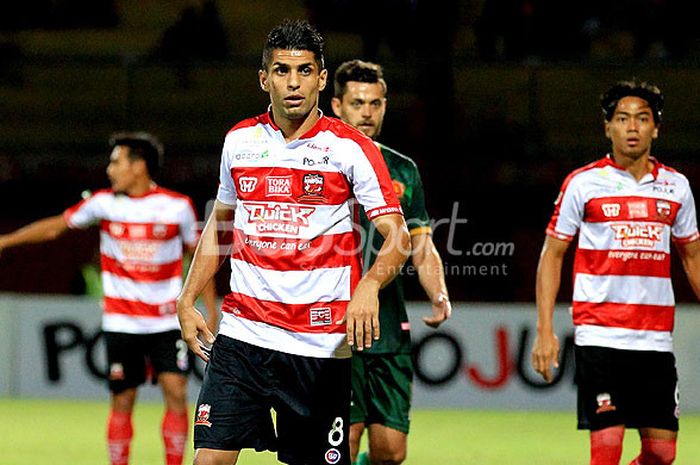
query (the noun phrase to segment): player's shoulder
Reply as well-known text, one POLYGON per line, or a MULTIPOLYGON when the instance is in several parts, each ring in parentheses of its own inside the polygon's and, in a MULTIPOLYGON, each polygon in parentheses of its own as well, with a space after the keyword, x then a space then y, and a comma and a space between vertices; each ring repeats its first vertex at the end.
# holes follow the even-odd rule
POLYGON ((266 112, 265 114, 258 115, 254 117, 248 118, 241 121, 236 124, 228 131, 227 136, 228 137, 240 131, 247 129, 252 128, 259 125, 269 123, 269 116, 266 112))
POLYGON ((689 184, 688 178, 682 173, 677 169, 666 164, 655 161, 657 165, 658 174, 659 178, 669 178, 676 179, 684 183, 689 184))
POLYGON ((417 170, 417 166, 415 162, 409 157, 400 152, 381 143, 377 143, 378 146, 383 156, 388 160, 390 159, 395 164, 409 168, 412 170, 417 170))
POLYGON ((183 202, 189 205, 193 205, 192 199, 188 195, 160 186, 156 186, 151 192, 152 195, 158 195, 163 197, 169 201, 176 201, 183 202))
POLYGON ((573 185, 576 185, 587 180, 590 176, 594 176, 601 170, 607 167, 610 163, 607 157, 602 158, 575 169, 568 174, 563 182, 562 191, 564 191, 573 185))

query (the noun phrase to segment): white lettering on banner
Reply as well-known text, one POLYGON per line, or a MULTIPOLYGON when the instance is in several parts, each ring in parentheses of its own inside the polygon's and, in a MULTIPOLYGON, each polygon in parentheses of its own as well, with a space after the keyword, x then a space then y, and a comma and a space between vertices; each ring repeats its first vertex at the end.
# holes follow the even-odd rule
POLYGON ((300 227, 306 227, 310 226, 309 217, 315 211, 315 207, 311 207, 288 204, 260 203, 249 202, 244 204, 244 208, 249 212, 248 222, 256 224, 257 231, 261 233, 270 232, 275 232, 296 235, 298 235, 300 227))
POLYGON ((266 192, 266 197, 282 196, 286 196, 291 195, 292 175, 285 176, 268 176, 266 180, 267 185, 266 192))
MULTIPOLYGON (((529 356, 535 332, 535 304, 521 303, 454 303, 452 318, 437 331, 420 324, 413 324, 412 336, 418 356, 416 368, 429 383, 417 378, 414 384, 413 405, 417 408, 470 408, 550 410, 561 409, 573 412, 576 404, 571 353, 565 342, 573 329, 566 304, 557 307, 553 320, 562 346, 560 364, 565 370, 556 383, 546 386, 529 366, 529 356)), ((22 364, 0 364, 0 395, 45 398, 104 399, 104 382, 99 376, 106 376, 107 366, 103 343, 99 334, 100 315, 99 302, 71 296, 5 296, 0 297, 0 349, 8 359, 22 360, 22 364), (5 380, 13 380, 14 390, 10 391, 5 380), (60 375, 60 380, 52 381, 49 375, 50 366, 55 379, 60 375), (38 342, 35 334, 43 335, 38 342)), ((700 360, 700 347, 697 343, 696 327, 700 327, 700 305, 678 305, 674 342, 678 371, 682 382, 686 379, 683 407, 685 412, 700 412, 700 384, 690 382, 697 371, 696 360, 700 360)), ((408 302, 409 319, 418 323, 425 314, 425 302, 408 302)), ((157 389, 143 389, 143 399, 161 401, 161 395, 157 389)), ((197 392, 197 379, 192 379, 194 386, 189 391, 193 402, 197 392)), ((201 363, 194 366, 201 372, 201 363)))
POLYGON ((628 248, 638 247, 653 248, 657 243, 661 241, 665 226, 658 224, 632 224, 621 223, 610 225, 614 232, 614 238, 620 242, 622 247, 630 247, 628 248))
POLYGON ((250 193, 254 191, 257 184, 257 178, 250 176, 241 176, 239 179, 239 189, 241 193, 250 193))
POLYGON ((620 211, 621 207, 619 203, 609 203, 607 204, 602 204, 601 207, 604 216, 609 218, 611 217, 615 217, 619 216, 620 211))

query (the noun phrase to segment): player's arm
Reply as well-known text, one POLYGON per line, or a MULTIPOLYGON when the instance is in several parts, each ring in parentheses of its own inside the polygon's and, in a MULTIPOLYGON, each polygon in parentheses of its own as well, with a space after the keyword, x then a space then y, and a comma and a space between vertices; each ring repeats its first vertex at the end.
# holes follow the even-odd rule
POLYGON ((36 221, 13 232, 5 235, 0 235, 0 252, 5 249, 25 244, 38 243, 54 240, 70 228, 63 215, 57 215, 36 221))
POLYGON ((183 339, 194 353, 205 361, 209 361, 205 344, 198 338, 201 334, 207 343, 211 344, 214 340, 214 336, 202 315, 194 306, 197 299, 211 281, 220 266, 222 259, 220 252, 220 246, 230 243, 225 225, 230 224, 233 219, 233 207, 217 201, 208 220, 194 254, 190 268, 182 290, 177 300, 177 311, 183 339))
POLYGON ((384 242, 373 265, 359 282, 348 305, 346 313, 347 333, 348 345, 356 345, 358 351, 371 347, 372 337, 376 340, 380 338, 378 291, 396 277, 410 253, 410 237, 403 216, 399 214, 388 214, 371 220, 375 227, 384 238, 384 242))
POLYGON ((690 242, 676 245, 678 250, 689 282, 697 298, 700 299, 700 240, 695 240, 690 242))
POLYGON ((560 283, 562 266, 565 254, 569 246, 569 242, 552 237, 546 236, 538 265, 536 279, 536 299, 538 316, 537 325, 537 333, 532 351, 532 366, 548 383, 553 379, 552 366, 558 367, 558 358, 560 346, 559 341, 554 332, 553 321, 553 314, 560 283))
MULTIPOLYGON (((207 326, 212 333, 216 334, 218 327, 220 316, 218 309, 215 281, 213 277, 205 286, 202 292, 201 297, 207 312, 206 321, 207 326)), ((196 248, 194 247, 187 246, 186 251, 190 256, 194 255, 196 248)))
POLYGON ((432 316, 424 316, 422 319, 426 325, 436 328, 447 319, 451 316, 452 309, 446 286, 443 266, 441 258, 432 240, 432 235, 428 232, 421 232, 411 236, 412 254, 412 261, 417 270, 419 281, 429 298, 432 304, 432 316))

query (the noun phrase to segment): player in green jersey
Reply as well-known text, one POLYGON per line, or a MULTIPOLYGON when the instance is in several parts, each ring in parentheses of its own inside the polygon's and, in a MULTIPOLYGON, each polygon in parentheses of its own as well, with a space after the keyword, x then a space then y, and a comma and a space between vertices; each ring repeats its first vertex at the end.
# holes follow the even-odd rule
MULTIPOLYGON (((354 352, 353 360, 350 444, 353 462, 389 465, 402 463, 406 456, 413 369, 411 354, 410 328, 404 301, 403 284, 400 275, 379 293, 381 339, 362 353, 354 352), (369 453, 358 454, 360 440, 366 427, 369 435, 369 453)), ((389 169, 395 191, 400 201, 411 236, 412 260, 421 283, 432 303, 432 315, 422 318, 427 325, 436 328, 450 316, 451 307, 445 283, 442 261, 432 241, 430 220, 426 211, 422 182, 415 163, 407 157, 377 142, 389 169)), ((332 109, 336 115, 374 140, 379 136, 385 113, 387 88, 380 65, 353 59, 342 64, 335 73, 332 109)), ((361 224, 367 235, 363 256, 365 268, 372 265, 383 240, 365 216, 361 214, 361 224)))

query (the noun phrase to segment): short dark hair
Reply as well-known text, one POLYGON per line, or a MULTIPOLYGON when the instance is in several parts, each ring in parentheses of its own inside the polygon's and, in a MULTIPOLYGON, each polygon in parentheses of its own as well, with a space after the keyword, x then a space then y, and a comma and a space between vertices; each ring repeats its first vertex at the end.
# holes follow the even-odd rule
POLYGON ((373 84, 380 83, 386 96, 387 90, 387 85, 383 75, 383 68, 378 64, 355 59, 356 60, 346 61, 339 66, 334 75, 334 96, 340 99, 344 95, 348 82, 360 82, 373 84))
POLYGON ((162 165, 164 150, 162 143, 154 136, 146 132, 119 132, 111 135, 109 143, 111 149, 117 146, 125 146, 129 148, 128 156, 132 161, 140 159, 145 161, 150 178, 156 178, 162 165))
POLYGON ((266 70, 271 60, 273 50, 278 49, 287 50, 310 51, 314 53, 316 61, 320 69, 324 69, 325 67, 323 52, 324 44, 324 40, 320 33, 308 22, 304 20, 293 20, 285 19, 282 23, 271 30, 267 37, 266 43, 263 49, 262 58, 262 69, 266 70))
POLYGON ((664 98, 660 89, 656 86, 645 81, 640 82, 635 79, 628 81, 619 81, 609 89, 601 96, 600 101, 601 107, 606 121, 611 121, 613 115, 620 99, 629 96, 633 96, 638 97, 646 101, 651 109, 654 120, 657 125, 661 123, 664 104, 664 98))

